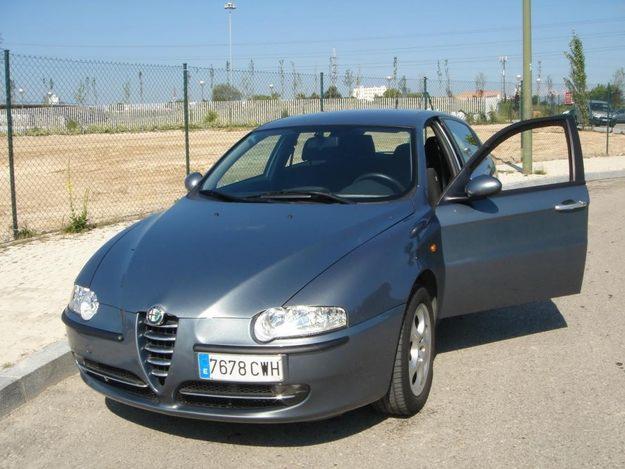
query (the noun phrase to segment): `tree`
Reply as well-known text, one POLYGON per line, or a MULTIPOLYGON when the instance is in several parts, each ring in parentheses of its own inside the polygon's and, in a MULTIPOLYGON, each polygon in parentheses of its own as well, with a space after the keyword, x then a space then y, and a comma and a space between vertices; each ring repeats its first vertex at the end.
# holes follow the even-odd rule
POLYGON ((324 93, 324 98, 329 99, 333 99, 342 98, 342 96, 335 85, 330 85, 326 91, 324 93))
POLYGON ((625 95, 625 68, 621 67, 615 71, 612 82, 614 86, 615 87, 621 91, 621 95, 625 95))
POLYGON ((563 78, 568 89, 572 94, 573 99, 576 105, 580 120, 583 127, 588 126, 589 116, 588 103, 587 80, 587 76, 585 68, 585 56, 582 41, 574 32, 569 45, 569 51, 564 53, 569 62, 570 66, 569 76, 563 78))
POLYGON ((400 97, 401 93, 399 89, 393 88, 389 88, 384 91, 382 97, 387 98, 396 98, 400 97))
POLYGON ((623 101, 622 89, 617 87, 612 84, 608 83, 607 85, 600 84, 591 89, 588 95, 590 100, 596 100, 605 101, 610 103, 612 108, 619 107, 623 101))
POLYGON ((351 97, 352 95, 354 80, 355 80, 353 72, 349 69, 347 69, 344 75, 343 82, 346 87, 348 92, 348 96, 351 97))
POLYGON ((477 97, 483 97, 486 83, 486 78, 484 74, 485 73, 480 72, 476 75, 475 80, 475 92, 477 97))
POLYGON ((212 93, 212 97, 213 101, 236 101, 241 100, 242 94, 239 90, 230 84, 226 83, 222 83, 214 86, 212 93))

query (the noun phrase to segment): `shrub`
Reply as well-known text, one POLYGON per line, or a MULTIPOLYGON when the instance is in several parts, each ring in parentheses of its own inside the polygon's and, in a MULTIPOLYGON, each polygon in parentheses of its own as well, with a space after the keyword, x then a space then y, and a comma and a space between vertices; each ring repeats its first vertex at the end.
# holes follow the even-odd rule
POLYGON ((203 120, 204 125, 211 125, 215 123, 219 117, 217 112, 213 110, 210 110, 204 115, 203 120))
POLYGON ((66 123, 66 128, 68 132, 73 133, 78 132, 79 130, 79 124, 76 120, 72 119, 68 119, 66 123))

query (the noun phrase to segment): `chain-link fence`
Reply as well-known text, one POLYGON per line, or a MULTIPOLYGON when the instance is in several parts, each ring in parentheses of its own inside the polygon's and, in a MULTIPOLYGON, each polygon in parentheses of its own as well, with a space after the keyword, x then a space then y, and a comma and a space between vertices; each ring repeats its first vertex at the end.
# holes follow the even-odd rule
MULTIPOLYGON (((521 111, 520 83, 491 83, 477 79, 473 82, 451 81, 440 78, 364 77, 347 72, 341 76, 334 74, 303 74, 283 63, 276 72, 256 71, 252 64, 245 70, 227 70, 205 67, 168 66, 59 59, 6 53, 0 59, 0 242, 22 236, 62 229, 79 229, 86 223, 101 223, 139 216, 165 208, 184 194, 183 179, 188 171, 205 171, 233 144, 257 125, 286 116, 336 110, 388 108, 409 109, 434 109, 458 115, 475 124, 489 124, 479 136, 486 137, 504 124, 518 119, 521 111)), ((550 115, 570 110, 564 86, 550 83, 536 89, 534 111, 536 115, 550 115)))

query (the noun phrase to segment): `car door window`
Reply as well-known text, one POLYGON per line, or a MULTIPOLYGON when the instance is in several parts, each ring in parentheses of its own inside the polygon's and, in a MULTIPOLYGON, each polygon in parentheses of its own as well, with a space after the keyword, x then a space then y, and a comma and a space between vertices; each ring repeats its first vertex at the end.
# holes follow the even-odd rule
MULTIPOLYGON (((497 170, 496 175, 501 182, 503 191, 524 188, 540 187, 545 185, 569 182, 572 176, 571 171, 572 166, 569 161, 569 148, 565 129, 558 125, 533 129, 526 132, 530 140, 523 141, 523 133, 516 134, 507 139, 494 148, 490 156, 495 163, 497 170), (524 159, 531 159, 531 170, 528 165, 523 163, 524 159)), ((480 173, 480 168, 476 168, 474 176, 480 173)))
POLYGON ((465 162, 469 160, 481 145, 481 143, 479 139, 469 126, 459 121, 450 119, 444 119, 444 122, 457 146, 460 151, 460 155, 465 162))

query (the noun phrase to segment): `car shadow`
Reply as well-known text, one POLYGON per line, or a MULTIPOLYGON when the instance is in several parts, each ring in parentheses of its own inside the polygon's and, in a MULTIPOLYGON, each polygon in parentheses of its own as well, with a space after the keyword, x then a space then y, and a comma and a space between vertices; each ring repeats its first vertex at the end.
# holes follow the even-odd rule
MULTIPOLYGON (((215 422, 188 419, 150 412, 122 404, 107 398, 105 402, 108 409, 116 415, 135 424, 158 431, 192 439, 238 445, 276 447, 311 446, 339 440, 364 431, 384 421, 386 417, 378 413, 370 406, 364 407, 324 421, 288 424, 250 424, 215 422)), ((437 333, 437 345, 438 353, 442 353, 566 327, 566 321, 552 300, 505 308, 445 319, 439 323, 437 333)))
POLYGON ((437 353, 443 353, 485 344, 567 327, 566 321, 553 301, 549 300, 529 304, 498 309, 461 316, 443 319, 437 326, 437 353))
POLYGON ((133 423, 158 431, 192 439, 229 444, 252 446, 279 447, 311 446, 342 439, 361 432, 382 422, 386 417, 375 411, 370 405, 327 420, 311 422, 284 424, 251 424, 216 422, 189 419, 150 412, 123 404, 107 398, 105 402, 109 410, 118 416, 133 423))

